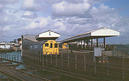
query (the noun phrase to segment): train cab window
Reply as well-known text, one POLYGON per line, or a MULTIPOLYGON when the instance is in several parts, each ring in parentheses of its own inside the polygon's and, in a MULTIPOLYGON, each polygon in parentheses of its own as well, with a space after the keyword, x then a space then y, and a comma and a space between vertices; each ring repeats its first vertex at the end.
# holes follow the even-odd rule
POLYGON ((48 47, 50 45, 47 43, 46 42, 45 47, 48 47))
POLYGON ((52 42, 51 44, 50 42, 50 48, 54 47, 53 46, 52 42))
POLYGON ((59 47, 57 46, 59 45, 55 43, 55 48, 59 47))

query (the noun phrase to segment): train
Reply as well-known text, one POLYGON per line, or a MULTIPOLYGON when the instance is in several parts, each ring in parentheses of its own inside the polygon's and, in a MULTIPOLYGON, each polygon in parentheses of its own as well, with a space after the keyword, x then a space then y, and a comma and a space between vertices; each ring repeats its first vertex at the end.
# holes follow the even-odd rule
POLYGON ((52 39, 39 41, 37 40, 36 40, 35 36, 29 35, 25 35, 23 36, 22 37, 22 58, 25 65, 27 68, 29 65, 29 68, 33 66, 34 68, 34 66, 38 66, 41 65, 37 63, 39 63, 40 60, 41 62, 41 58, 47 55, 47 56, 52 55, 59 55, 59 43, 55 40, 52 39))
POLYGON ((69 47, 68 43, 63 43, 61 44, 62 48, 63 49, 69 49, 69 47))
POLYGON ((48 41, 44 42, 42 48, 43 46, 43 50, 41 51, 43 51, 43 55, 44 55, 48 54, 47 55, 51 54, 55 54, 59 55, 59 44, 54 40, 46 40, 48 41))
POLYGON ((31 36, 25 35, 26 36, 22 37, 22 49, 23 51, 27 51, 31 53, 31 52, 34 53, 38 53, 39 52, 43 54, 41 55, 46 55, 55 54, 59 55, 59 42, 58 44, 56 40, 49 40, 37 41, 35 38, 35 36, 31 36))

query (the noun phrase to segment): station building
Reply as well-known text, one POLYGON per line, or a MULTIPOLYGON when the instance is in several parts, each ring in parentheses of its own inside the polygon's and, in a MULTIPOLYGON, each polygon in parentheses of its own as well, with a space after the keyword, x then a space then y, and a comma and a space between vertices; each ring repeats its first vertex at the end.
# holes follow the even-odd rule
POLYGON ((41 33, 37 35, 28 35, 30 34, 24 35, 22 37, 22 50, 24 51, 25 50, 31 52, 32 50, 36 52, 42 52, 42 48, 44 47, 42 47, 45 41, 46 42, 48 40, 56 40, 59 36, 60 38, 60 34, 52 31, 50 30, 47 31, 42 33, 41 33))

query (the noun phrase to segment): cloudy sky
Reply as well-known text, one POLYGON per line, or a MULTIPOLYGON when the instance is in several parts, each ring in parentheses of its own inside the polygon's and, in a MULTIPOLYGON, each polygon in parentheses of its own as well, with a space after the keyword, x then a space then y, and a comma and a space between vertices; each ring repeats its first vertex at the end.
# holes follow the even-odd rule
MULTIPOLYGON (((106 27, 120 31, 121 35, 120 37, 115 38, 116 41, 114 42, 121 43, 129 43, 129 35, 128 37, 129 31, 129 1, 127 0, 0 0, 0 41, 7 41, 12 40, 21 36, 21 35, 28 34, 37 34, 45 31, 49 29, 60 33, 62 36, 60 39, 66 38, 78 34, 86 32, 90 30, 102 27, 106 27)), ((111 39, 111 40, 115 40, 113 39, 111 39)))

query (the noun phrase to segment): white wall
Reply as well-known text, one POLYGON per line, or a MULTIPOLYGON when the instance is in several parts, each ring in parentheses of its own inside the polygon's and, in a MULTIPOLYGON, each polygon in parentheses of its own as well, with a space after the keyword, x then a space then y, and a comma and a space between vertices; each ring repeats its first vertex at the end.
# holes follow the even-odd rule
POLYGON ((0 48, 3 49, 10 49, 12 47, 9 45, 0 45, 0 48))

